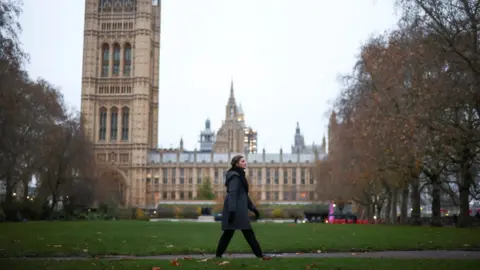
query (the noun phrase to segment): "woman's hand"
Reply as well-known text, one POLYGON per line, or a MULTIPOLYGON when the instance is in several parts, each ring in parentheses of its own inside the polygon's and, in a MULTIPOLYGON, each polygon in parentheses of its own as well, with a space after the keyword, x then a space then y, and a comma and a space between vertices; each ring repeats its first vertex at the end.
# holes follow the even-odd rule
POLYGON ((258 220, 260 218, 260 214, 258 210, 255 208, 254 207, 253 211, 255 215, 255 218, 258 220))
POLYGON ((229 212, 228 217, 228 221, 229 223, 233 223, 235 219, 235 212, 229 212))

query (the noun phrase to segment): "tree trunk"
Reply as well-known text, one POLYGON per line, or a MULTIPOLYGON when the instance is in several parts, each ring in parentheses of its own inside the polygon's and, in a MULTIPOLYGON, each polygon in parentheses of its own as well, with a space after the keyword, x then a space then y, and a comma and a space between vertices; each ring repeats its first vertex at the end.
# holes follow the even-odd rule
POLYGON ((471 219, 469 211, 469 204, 470 188, 472 181, 472 176, 470 173, 470 165, 468 162, 465 162, 461 165, 461 169, 459 182, 459 203, 460 211, 457 224, 457 227, 466 227, 470 226, 471 219))
POLYGON ((24 177, 24 179, 22 179, 23 189, 23 201, 29 200, 28 199, 27 197, 30 195, 28 195, 29 187, 29 182, 28 177, 24 177))
POLYGON ((15 204, 15 197, 13 194, 16 186, 13 180, 12 174, 10 169, 6 172, 5 179, 5 188, 6 190, 5 199, 3 203, 3 208, 2 206, 5 216, 6 220, 11 221, 18 221, 18 208, 15 204))
POLYGON ((374 221, 379 222, 380 222, 381 218, 381 213, 383 206, 382 204, 377 203, 376 208, 376 220, 374 221))
POLYGON ((372 211, 371 212, 372 208, 371 205, 366 205, 365 208, 365 215, 367 220, 370 221, 371 221, 372 211))
POLYGON ((421 220, 420 199, 421 201, 420 194, 420 183, 419 179, 417 175, 412 176, 411 189, 411 200, 412 208, 410 220, 410 224, 414 226, 420 226, 421 224, 421 220))
POLYGON ((390 191, 388 191, 387 204, 385 210, 385 223, 391 223, 391 214, 393 202, 393 193, 390 191))
POLYGON ((365 219, 365 207, 364 205, 360 205, 359 203, 357 210, 357 215, 359 220, 361 220, 365 219))
POLYGON ((400 223, 403 224, 408 224, 408 207, 409 193, 409 189, 408 185, 406 185, 403 187, 402 194, 402 198, 401 207, 400 212, 401 210, 400 217, 400 223))
POLYGON ((431 193, 432 199, 432 213, 431 226, 435 226, 438 227, 443 226, 441 218, 441 190, 439 178, 438 174, 434 174, 429 176, 430 179, 432 184, 432 195, 431 193))
POLYGON ((391 214, 391 218, 390 223, 393 224, 397 224, 397 220, 398 212, 397 214, 398 196, 398 189, 394 188, 392 192, 392 199, 391 214))

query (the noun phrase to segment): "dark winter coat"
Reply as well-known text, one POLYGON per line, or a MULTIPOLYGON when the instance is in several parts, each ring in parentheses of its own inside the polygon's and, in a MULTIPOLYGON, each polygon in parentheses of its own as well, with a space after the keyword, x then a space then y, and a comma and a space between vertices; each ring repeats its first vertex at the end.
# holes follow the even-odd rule
POLYGON ((227 189, 227 194, 225 198, 222 214, 222 230, 236 230, 251 229, 251 226, 248 215, 248 210, 253 211, 255 208, 248 195, 248 183, 242 171, 238 172, 231 169, 227 172, 225 185, 227 189), (230 224, 228 220, 230 212, 235 212, 235 220, 230 224))

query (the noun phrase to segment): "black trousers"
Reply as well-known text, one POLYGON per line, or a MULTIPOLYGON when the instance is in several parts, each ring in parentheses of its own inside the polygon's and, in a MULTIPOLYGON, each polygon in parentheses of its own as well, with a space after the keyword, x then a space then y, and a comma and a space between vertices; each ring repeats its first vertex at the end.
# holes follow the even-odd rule
MULTIPOLYGON (((259 242, 258 242, 252 229, 246 229, 242 231, 245 239, 249 245, 253 252, 258 258, 263 257, 263 255, 259 242)), ((220 239, 217 247, 216 254, 217 257, 221 257, 227 248, 235 232, 235 230, 224 230, 224 231, 220 239)))

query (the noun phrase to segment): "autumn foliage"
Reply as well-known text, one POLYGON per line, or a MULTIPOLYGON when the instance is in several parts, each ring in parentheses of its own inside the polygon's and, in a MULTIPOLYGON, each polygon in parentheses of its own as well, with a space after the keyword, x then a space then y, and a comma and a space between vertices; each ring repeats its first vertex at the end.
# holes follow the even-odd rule
POLYGON ((94 200, 94 189, 96 174, 96 166, 93 155, 93 149, 82 128, 82 116, 78 113, 70 110, 58 88, 43 79, 32 80, 23 68, 28 56, 23 52, 18 39, 21 30, 18 20, 21 10, 21 1, 0 1, 0 151, 0 182, 5 188, 5 193, 2 197, 1 209, 7 220, 50 218, 61 208, 64 216, 69 216, 78 210, 89 207, 94 200), (31 188, 34 177, 36 181, 35 192, 31 188))
POLYGON ((374 215, 384 216, 387 222, 396 222, 399 215, 402 223, 421 224, 421 201, 430 201, 432 214, 431 225, 441 226, 440 211, 446 200, 460 209, 457 226, 466 226, 470 223, 469 202, 480 197, 478 188, 480 136, 480 33, 479 29, 480 9, 470 1, 400 0, 397 5, 403 16, 396 30, 370 39, 362 46, 352 73, 342 77, 343 89, 336 102, 331 115, 328 159, 317 164, 317 173, 322 176, 318 189, 319 197, 325 200, 352 199, 364 209, 363 214, 371 220, 374 215), (399 205, 401 213, 396 213, 399 205))

